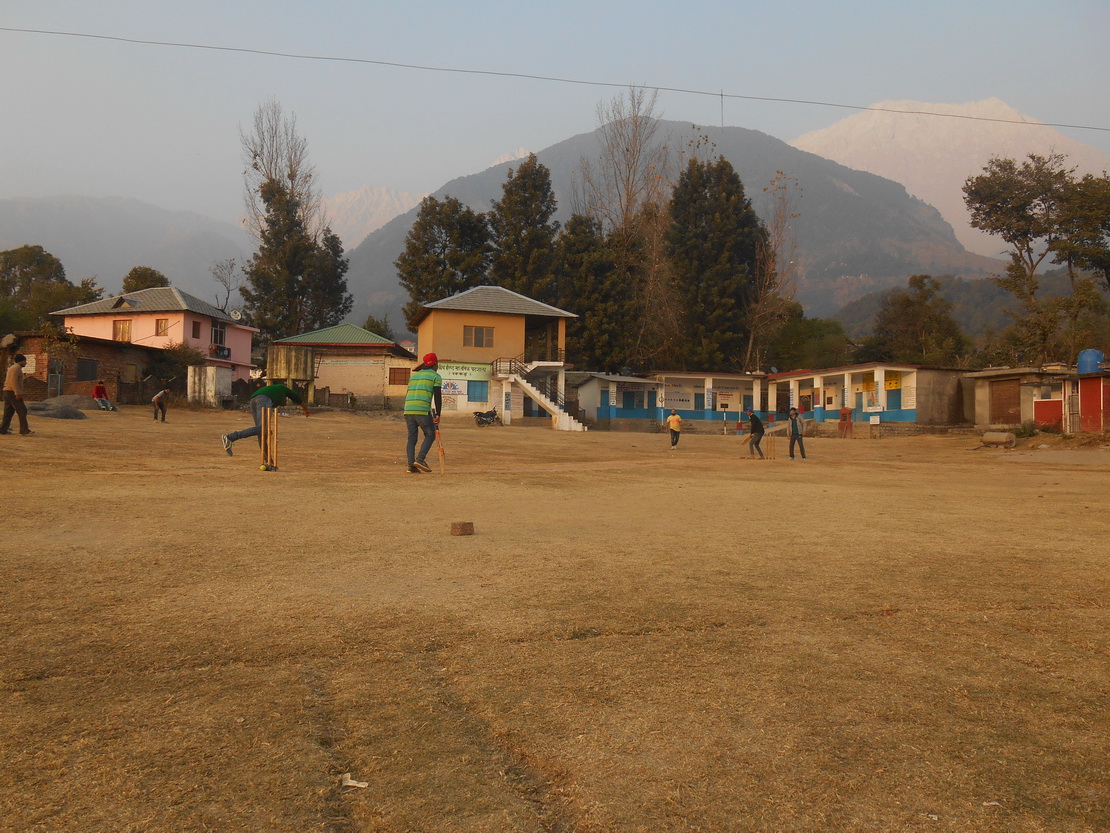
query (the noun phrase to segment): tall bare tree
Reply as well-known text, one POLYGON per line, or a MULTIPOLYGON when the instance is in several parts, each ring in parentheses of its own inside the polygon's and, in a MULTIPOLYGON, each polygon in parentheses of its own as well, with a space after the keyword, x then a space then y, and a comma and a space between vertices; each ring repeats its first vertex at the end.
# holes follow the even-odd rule
POLYGON ((321 193, 318 188, 316 168, 309 162, 307 139, 298 134, 295 113, 286 114, 278 100, 270 99, 256 109, 251 132, 240 131, 244 167, 246 217, 243 221, 247 230, 257 241, 261 239, 266 220, 267 208, 261 197, 262 187, 269 182, 277 183, 298 206, 301 222, 314 240, 318 240, 326 224, 321 193))
POLYGON ((605 232, 626 229, 646 204, 663 204, 669 196, 672 180, 669 148, 656 139, 659 122, 655 114, 658 92, 635 86, 607 103, 599 103, 597 108, 598 134, 601 145, 599 159, 593 160, 584 158, 579 162, 584 212, 602 222, 605 232))
POLYGON ((791 317, 800 269, 800 255, 793 221, 798 218, 797 203, 801 198, 802 191, 796 179, 779 170, 763 192, 769 203, 768 217, 764 224, 765 234, 761 239, 757 250, 756 265, 749 288, 750 296, 746 311, 748 341, 743 362, 744 369, 753 370, 761 367, 769 346, 791 317))
POLYGON ((225 260, 215 261, 210 267, 210 273, 220 288, 217 292, 217 307, 221 310, 226 312, 232 295, 237 292, 242 282, 241 277, 242 273, 237 268, 237 258, 230 258, 225 260))
POLYGON ((668 221, 665 204, 673 187, 673 163, 671 150, 658 134, 659 120, 656 114, 657 92, 634 86, 597 108, 599 148, 597 158, 580 160, 581 212, 595 219, 606 233, 608 247, 613 256, 615 275, 628 286, 631 307, 625 329, 628 342, 623 352, 632 365, 645 366, 667 362, 676 354, 683 311, 673 287, 673 274, 663 249, 668 221))

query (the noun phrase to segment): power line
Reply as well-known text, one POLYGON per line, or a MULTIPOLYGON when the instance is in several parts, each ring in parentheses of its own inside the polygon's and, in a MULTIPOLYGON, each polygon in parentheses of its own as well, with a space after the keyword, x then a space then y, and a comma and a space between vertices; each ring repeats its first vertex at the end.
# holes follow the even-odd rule
MULTIPOLYGON (((361 64, 442 73, 477 75, 609 88, 628 88, 629 84, 504 71, 469 69, 405 63, 362 58, 294 53, 250 48, 130 38, 120 36, 9 27, 0 26, 0 31, 102 40, 143 45, 227 52, 303 60, 361 64)), ((720 97, 722 104, 722 125, 723 121, 723 104, 726 99, 807 105, 869 112, 884 112, 1021 125, 1110 132, 1110 127, 1010 119, 857 105, 802 99, 748 95, 644 84, 636 84, 648 90, 689 95, 720 97)))

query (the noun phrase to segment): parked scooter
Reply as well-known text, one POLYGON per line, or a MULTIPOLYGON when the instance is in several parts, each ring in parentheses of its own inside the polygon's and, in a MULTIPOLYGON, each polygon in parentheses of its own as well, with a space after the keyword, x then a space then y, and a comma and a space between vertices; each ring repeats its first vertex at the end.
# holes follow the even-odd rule
POLYGON ((484 412, 478 411, 473 412, 476 424, 480 427, 483 427, 495 424, 499 425, 503 424, 500 415, 499 417, 496 407, 488 411, 484 412))

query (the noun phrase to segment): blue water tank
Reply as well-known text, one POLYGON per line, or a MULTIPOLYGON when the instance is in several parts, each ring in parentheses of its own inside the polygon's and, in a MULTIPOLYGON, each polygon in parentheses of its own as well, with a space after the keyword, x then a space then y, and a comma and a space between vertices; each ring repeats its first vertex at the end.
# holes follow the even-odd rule
POLYGON ((1100 372, 1099 365, 1103 362, 1104 358, 1102 351, 1094 349, 1087 349, 1080 352, 1078 356, 1078 365, 1077 370, 1079 375, 1090 374, 1095 374, 1100 372))

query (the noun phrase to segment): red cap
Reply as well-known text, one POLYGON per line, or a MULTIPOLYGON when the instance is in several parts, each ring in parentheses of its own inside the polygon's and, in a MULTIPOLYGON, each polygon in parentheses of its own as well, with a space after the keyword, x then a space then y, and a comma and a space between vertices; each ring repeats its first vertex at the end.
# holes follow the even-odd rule
POLYGON ((422 361, 425 366, 432 366, 438 364, 438 356, 434 353, 429 353, 424 356, 422 361))

